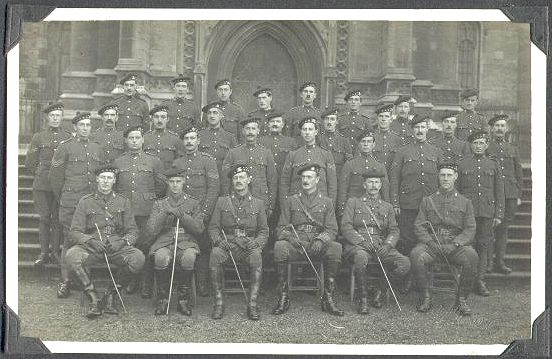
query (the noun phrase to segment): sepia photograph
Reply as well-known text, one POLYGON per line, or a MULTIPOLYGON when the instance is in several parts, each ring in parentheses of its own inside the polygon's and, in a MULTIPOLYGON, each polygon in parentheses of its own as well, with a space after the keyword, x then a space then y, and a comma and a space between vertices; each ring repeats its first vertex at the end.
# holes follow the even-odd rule
MULTIPOLYGON (((173 343, 304 344, 353 346, 463 344, 501 353, 512 341, 532 338, 532 295, 545 296, 532 291, 533 236, 543 243, 544 227, 533 229, 532 122, 532 47, 529 23, 505 21, 339 20, 264 20, 214 20, 175 16, 173 20, 25 21, 17 48, 19 73, 9 73, 17 83, 18 116, 7 135, 17 142, 17 154, 8 152, 8 157, 17 162, 16 221, 7 221, 17 235, 17 312, 21 336, 38 338, 41 342, 126 342, 125 351, 140 352, 131 342, 173 343)), ((7 212, 16 210, 8 197, 7 212)))

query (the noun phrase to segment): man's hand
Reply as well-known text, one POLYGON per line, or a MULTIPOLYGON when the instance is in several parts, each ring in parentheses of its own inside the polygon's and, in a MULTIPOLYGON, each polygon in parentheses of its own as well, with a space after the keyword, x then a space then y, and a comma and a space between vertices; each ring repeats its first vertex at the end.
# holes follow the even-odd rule
POLYGON ((493 218, 492 224, 493 228, 496 227, 502 223, 501 219, 497 218, 493 218))
POLYGON ((440 253, 441 250, 439 244, 435 241, 429 241, 427 244, 427 245, 430 249, 432 251, 436 254, 440 253))
POLYGON ((231 246, 229 242, 225 240, 222 240, 218 242, 216 246, 223 249, 224 250, 230 251, 231 247, 231 246))
POLYGON ((377 248, 377 252, 378 256, 383 257, 385 257, 389 252, 392 248, 392 246, 388 243, 384 243, 384 244, 380 246, 377 248))
POLYGON ((105 247, 111 252, 116 252, 122 249, 125 245, 126 244, 124 240, 121 239, 114 242, 109 242, 107 246, 105 247))
POLYGON ((441 246, 445 254, 449 254, 451 253, 458 248, 455 244, 445 244, 441 246))
POLYGON ((296 248, 300 248, 301 246, 301 244, 295 235, 290 235, 287 240, 296 248))
POLYGON ((310 247, 310 251, 316 256, 320 255, 321 252, 324 244, 324 243, 320 240, 317 239, 313 241, 310 247))
POLYGON ((87 244, 93 249, 98 252, 103 252, 105 253, 107 249, 107 245, 103 242, 97 239, 91 239, 86 242, 86 244, 87 244))
POLYGON ((246 249, 250 251, 255 249, 259 247, 259 246, 258 242, 251 238, 247 243, 246 248, 246 249))
POLYGON ((360 243, 360 244, 364 249, 370 253, 375 253, 376 251, 375 247, 368 241, 365 240, 360 243))

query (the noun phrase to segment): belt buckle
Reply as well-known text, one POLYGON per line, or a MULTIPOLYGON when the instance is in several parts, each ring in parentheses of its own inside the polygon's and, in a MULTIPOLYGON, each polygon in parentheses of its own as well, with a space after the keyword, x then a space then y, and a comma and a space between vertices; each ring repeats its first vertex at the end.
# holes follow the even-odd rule
POLYGON ((110 226, 106 226, 104 229, 106 235, 111 235, 112 233, 112 228, 110 226))
POLYGON ((370 226, 368 228, 368 233, 372 235, 374 234, 374 227, 370 226))
POLYGON ((245 237, 246 235, 245 230, 241 229, 235 229, 234 232, 235 236, 238 237, 245 237))
POLYGON ((306 225, 304 226, 306 226, 305 231, 310 232, 314 231, 313 230, 313 226, 308 224, 306 225))

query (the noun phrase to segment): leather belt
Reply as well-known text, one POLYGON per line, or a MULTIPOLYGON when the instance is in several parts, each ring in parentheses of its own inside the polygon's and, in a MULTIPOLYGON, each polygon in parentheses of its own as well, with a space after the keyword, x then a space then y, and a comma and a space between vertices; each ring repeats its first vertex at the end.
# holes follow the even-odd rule
POLYGON ((243 229, 239 229, 237 228, 233 230, 233 232, 234 236, 239 238, 240 237, 245 237, 247 236, 247 232, 243 229))
POLYGON ((297 225, 297 230, 305 232, 317 232, 317 226, 307 224, 297 225))

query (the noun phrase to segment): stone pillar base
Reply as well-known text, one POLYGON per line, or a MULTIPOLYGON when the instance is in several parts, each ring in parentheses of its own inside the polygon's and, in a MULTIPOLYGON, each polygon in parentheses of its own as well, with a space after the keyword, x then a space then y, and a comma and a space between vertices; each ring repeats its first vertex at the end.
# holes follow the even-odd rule
POLYGON ((83 71, 73 71, 62 74, 61 83, 62 94, 60 99, 64 104, 67 109, 82 111, 92 111, 94 108, 94 98, 90 95, 94 92, 96 85, 96 78, 93 72, 83 71))
POLYGON ((94 106, 96 110, 105 104, 111 101, 113 97, 112 92, 115 88, 117 84, 117 72, 112 69, 97 69, 94 73, 96 78, 96 82, 95 91, 91 94, 94 99, 94 106))

